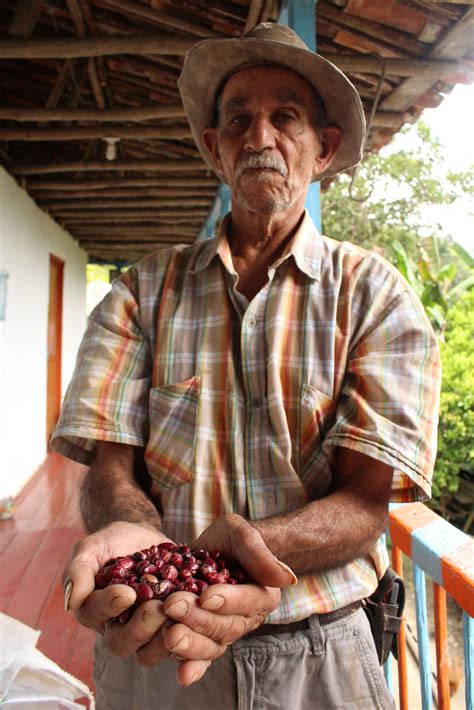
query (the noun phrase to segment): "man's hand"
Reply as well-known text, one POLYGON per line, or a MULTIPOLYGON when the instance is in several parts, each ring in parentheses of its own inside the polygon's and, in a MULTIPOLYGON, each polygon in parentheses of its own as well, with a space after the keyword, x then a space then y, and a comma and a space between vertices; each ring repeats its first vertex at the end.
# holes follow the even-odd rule
POLYGON ((101 590, 95 591, 95 575, 99 569, 108 559, 133 552, 167 540, 165 536, 150 525, 124 522, 114 522, 91 534, 76 544, 63 574, 66 610, 74 610, 80 623, 104 634, 106 630, 106 623, 117 616, 135 602, 136 595, 133 589, 125 585, 113 585, 101 590))
POLYGON ((213 522, 193 544, 193 548, 217 549, 236 560, 247 570, 253 583, 242 585, 212 585, 200 597, 184 592, 173 593, 164 603, 163 610, 169 619, 178 622, 165 629, 162 635, 137 651, 137 660, 144 665, 154 665, 159 659, 162 652, 161 636, 167 649, 180 663, 177 672, 177 681, 184 685, 197 681, 202 677, 212 661, 220 657, 232 643, 259 626, 280 601, 280 588, 296 583, 296 578, 290 569, 271 554, 260 535, 246 520, 237 515, 225 515, 213 522))

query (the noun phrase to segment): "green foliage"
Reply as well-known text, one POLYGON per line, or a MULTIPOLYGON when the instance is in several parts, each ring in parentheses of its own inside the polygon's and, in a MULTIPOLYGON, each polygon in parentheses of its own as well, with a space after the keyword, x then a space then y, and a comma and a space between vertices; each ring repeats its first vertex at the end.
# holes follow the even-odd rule
MULTIPOLYGON (((413 144, 410 148, 382 154, 376 153, 369 155, 360 167, 353 182, 348 176, 340 176, 321 197, 322 221, 325 234, 338 240, 347 240, 369 249, 375 247, 381 250, 386 258, 396 265, 397 258, 394 243, 399 242, 410 257, 418 260, 420 246, 425 242, 426 237, 443 238, 444 246, 439 242, 438 253, 444 264, 447 258, 463 265, 459 255, 445 254, 446 247, 454 243, 432 216, 441 208, 447 208, 462 196, 474 196, 474 179, 470 173, 453 173, 444 171, 443 148, 423 122, 419 121, 416 125, 404 128, 401 132, 413 144)), ((464 272, 462 267, 457 269, 457 279, 462 279, 464 272)))
POLYGON ((86 277, 87 283, 98 281, 102 281, 109 284, 109 277, 110 271, 114 266, 100 264, 88 263, 86 267, 86 277))
POLYGON ((442 263, 439 251, 438 240, 434 237, 431 241, 433 249, 434 257, 430 257, 426 247, 419 247, 419 255, 416 264, 413 258, 409 256, 403 246, 396 240, 393 246, 396 266, 418 295, 435 330, 441 334, 445 327, 449 308, 456 304, 457 300, 462 293, 474 286, 474 259, 460 245, 450 246, 452 260, 447 263, 442 263), (469 274, 455 284, 458 268, 453 259, 463 262, 469 274))
POLYGON ((444 516, 452 519, 457 516, 461 517, 462 526, 469 528, 472 523, 472 509, 474 498, 474 485, 473 481, 474 467, 474 289, 470 289, 449 312, 449 318, 441 348, 443 372, 438 443, 438 452, 433 483, 434 505, 444 516))

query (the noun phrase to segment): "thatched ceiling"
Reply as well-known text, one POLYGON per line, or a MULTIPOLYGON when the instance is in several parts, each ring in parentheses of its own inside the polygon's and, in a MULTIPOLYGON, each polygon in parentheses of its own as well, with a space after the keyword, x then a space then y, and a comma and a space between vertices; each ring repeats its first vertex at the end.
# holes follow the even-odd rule
MULTIPOLYGON (((238 36, 260 21, 277 19, 280 9, 277 0, 0 0, 0 161, 45 211, 73 235, 93 260, 132 261, 149 252, 196 238, 213 202, 218 181, 202 161, 192 141, 178 93, 177 80, 187 48, 204 37, 238 36)), ((319 0, 317 7, 317 51, 330 58, 348 74, 360 92, 371 126, 366 150, 376 150, 388 143, 405 122, 415 120, 426 107, 436 107, 458 82, 468 83, 473 80, 474 58, 474 13, 473 2, 433 2, 426 0, 319 0)))

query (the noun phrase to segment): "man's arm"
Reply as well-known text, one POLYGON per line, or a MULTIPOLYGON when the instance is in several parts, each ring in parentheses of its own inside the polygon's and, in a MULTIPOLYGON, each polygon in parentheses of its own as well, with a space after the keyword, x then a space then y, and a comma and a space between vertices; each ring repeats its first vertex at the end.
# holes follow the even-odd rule
POLYGON ((122 521, 150 526, 156 530, 161 530, 161 519, 154 505, 135 481, 133 473, 135 447, 111 442, 99 442, 95 459, 82 485, 80 500, 81 512, 88 533, 94 532, 113 522, 122 521))
POLYGON ((196 546, 206 548, 223 546, 252 573, 255 568, 251 545, 241 545, 240 540, 246 524, 258 531, 265 544, 278 560, 285 562, 297 573, 309 573, 343 565, 366 554, 375 543, 386 526, 393 473, 392 468, 359 452, 338 447, 335 458, 335 470, 333 490, 329 495, 286 514, 245 523, 239 516, 231 515, 223 516, 212 523, 197 540, 196 546))
POLYGON ((300 573, 312 572, 342 565, 366 554, 386 527, 393 472, 392 468, 359 452, 344 448, 337 448, 335 459, 335 475, 333 492, 326 497, 312 502, 303 507, 284 515, 252 522, 273 554, 300 573))

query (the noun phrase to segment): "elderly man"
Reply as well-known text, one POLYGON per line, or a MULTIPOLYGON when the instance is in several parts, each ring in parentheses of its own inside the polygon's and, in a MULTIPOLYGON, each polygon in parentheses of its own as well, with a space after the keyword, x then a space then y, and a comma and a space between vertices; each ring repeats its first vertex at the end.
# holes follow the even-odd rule
POLYGON ((384 682, 361 601, 373 592, 389 564, 379 537, 386 524, 388 500, 421 500, 429 496, 434 450, 439 368, 436 341, 418 300, 398 273, 378 255, 319 235, 303 207, 309 183, 354 165, 360 157, 365 128, 361 104, 353 85, 334 66, 312 53, 289 28, 264 23, 240 39, 207 40, 196 45, 187 56, 179 86, 196 143, 209 164, 230 187, 233 208, 214 239, 174 248, 145 258, 122 276, 92 315, 52 446, 67 456, 91 465, 80 496, 88 536, 77 545, 65 573, 66 604, 82 623, 100 631, 95 655, 98 709, 199 708, 388 708, 394 706, 384 682), (240 586, 214 585, 199 597, 183 591, 141 605, 124 626, 113 620, 136 600, 133 589, 119 584, 94 592, 94 574, 105 560, 168 539, 226 551, 247 569, 253 582, 240 586), (141 448, 159 498, 155 506, 134 478, 134 459, 141 448))

